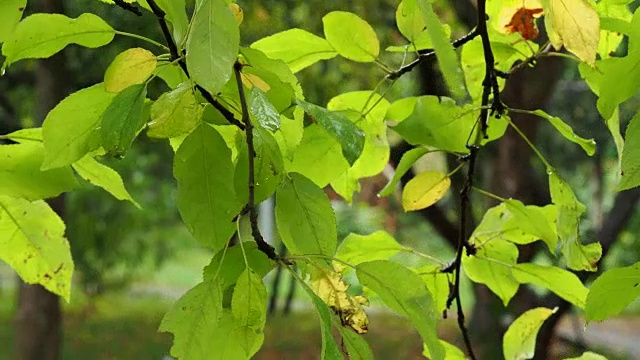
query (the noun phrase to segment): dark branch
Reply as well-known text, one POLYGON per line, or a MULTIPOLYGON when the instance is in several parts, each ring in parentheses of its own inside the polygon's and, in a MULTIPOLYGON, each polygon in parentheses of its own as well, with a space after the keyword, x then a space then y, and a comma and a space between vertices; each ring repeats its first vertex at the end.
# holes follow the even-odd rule
MULTIPOLYGON (((165 18, 166 14, 157 4, 154 0, 147 0, 149 6, 154 14, 157 18, 169 49, 172 61, 177 61, 179 65, 187 77, 190 77, 185 60, 177 46, 172 36, 165 18)), ((236 119, 232 112, 226 108, 215 99, 212 94, 201 86, 196 84, 195 88, 201 93, 204 99, 212 105, 215 109, 219 111, 228 122, 243 130, 245 130, 243 123, 236 119)))
MULTIPOLYGON (((406 73, 412 70, 421 63, 430 58, 436 55, 435 50, 431 49, 427 49, 419 51, 419 57, 412 62, 403 66, 398 70, 387 75, 387 78, 394 81, 406 73)), ((453 48, 458 48, 463 45, 472 40, 479 35, 476 28, 466 35, 460 38, 453 41, 452 44, 453 48)))
POLYGON ((133 13, 137 15, 138 16, 142 16, 142 13, 138 6, 132 3, 127 3, 123 0, 113 0, 115 5, 116 5, 125 10, 133 13))
POLYGON ((271 260, 278 260, 279 258, 272 246, 266 242, 262 236, 258 226, 258 216, 255 204, 255 160, 256 154, 253 141, 253 125, 250 119, 248 109, 244 88, 241 77, 242 64, 236 61, 234 65, 235 76, 240 98, 242 113, 242 122, 244 123, 248 150, 248 162, 249 166, 248 183, 248 200, 247 207, 248 209, 252 235, 257 244, 259 250, 266 254, 271 260))

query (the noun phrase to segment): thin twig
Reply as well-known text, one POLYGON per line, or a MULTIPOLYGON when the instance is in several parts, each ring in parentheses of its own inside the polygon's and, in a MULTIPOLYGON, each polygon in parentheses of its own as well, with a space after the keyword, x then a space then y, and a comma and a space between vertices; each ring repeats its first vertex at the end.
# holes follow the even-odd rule
MULTIPOLYGON (((152 11, 157 18, 166 41, 171 55, 171 60, 177 60, 179 65, 187 77, 190 77, 186 63, 172 36, 165 18, 166 14, 157 4, 154 0, 147 0, 147 2, 152 11)), ((196 83, 195 87, 202 95, 204 99, 212 105, 215 109, 219 111, 228 122, 243 130, 245 130, 243 123, 236 119, 232 112, 226 108, 216 100, 213 95, 201 86, 196 83)))
POLYGON ((258 216, 255 204, 255 160, 256 154, 253 141, 253 125, 250 119, 248 109, 247 103, 241 76, 242 64, 236 61, 234 65, 234 69, 242 110, 242 121, 245 126, 246 139, 248 150, 248 162, 249 166, 248 183, 248 201, 247 205, 249 216, 252 234, 260 251, 267 255, 270 259, 275 260, 280 259, 273 247, 265 241, 258 227, 258 216))
MULTIPOLYGON (((436 56, 435 50, 431 49, 419 50, 419 57, 412 62, 403 66, 399 69, 387 75, 387 79, 393 80, 397 79, 406 73, 411 71, 418 65, 427 59, 436 56)), ((460 38, 453 41, 451 45, 455 48, 458 48, 463 45, 472 40, 479 34, 476 28, 466 35, 460 38)))
POLYGON ((132 3, 128 3, 123 0, 113 0, 115 5, 125 10, 133 13, 137 15, 138 16, 142 16, 142 12, 138 6, 132 3))

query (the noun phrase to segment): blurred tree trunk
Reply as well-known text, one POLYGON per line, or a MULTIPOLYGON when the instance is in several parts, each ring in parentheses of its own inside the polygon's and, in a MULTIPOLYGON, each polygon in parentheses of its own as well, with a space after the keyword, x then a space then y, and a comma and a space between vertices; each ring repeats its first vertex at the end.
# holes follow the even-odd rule
MULTIPOLYGON (((55 360, 61 358, 62 342, 62 317, 59 297, 45 290, 42 286, 25 284, 20 280, 15 321, 15 345, 14 358, 21 360, 55 360)), ((35 117, 41 121, 54 106, 65 97, 68 91, 69 79, 65 70, 65 58, 62 52, 51 58, 38 61, 35 80, 36 102, 35 117)), ((34 4, 34 10, 41 12, 63 13, 63 5, 61 0, 42 0, 34 4)), ((64 216, 64 197, 60 196, 48 201, 53 210, 62 217, 64 216)))

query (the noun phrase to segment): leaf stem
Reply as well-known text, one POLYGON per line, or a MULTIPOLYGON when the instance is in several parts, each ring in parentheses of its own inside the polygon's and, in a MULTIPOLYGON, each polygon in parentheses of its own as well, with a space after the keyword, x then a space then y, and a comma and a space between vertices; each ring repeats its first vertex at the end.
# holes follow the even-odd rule
POLYGON ((477 192, 483 195, 496 200, 502 202, 506 201, 506 199, 487 191, 474 186, 471 188, 477 192))
POLYGON ((161 48, 165 50, 169 50, 170 49, 166 46, 156 41, 146 37, 137 34, 121 31, 115 30, 114 33, 118 35, 129 37, 145 41, 146 42, 161 48))
POLYGON ((507 117, 508 118, 506 118, 509 124, 521 137, 528 145, 532 150, 545 166, 548 170, 553 168, 551 165, 531 141, 515 124, 512 120, 507 117))

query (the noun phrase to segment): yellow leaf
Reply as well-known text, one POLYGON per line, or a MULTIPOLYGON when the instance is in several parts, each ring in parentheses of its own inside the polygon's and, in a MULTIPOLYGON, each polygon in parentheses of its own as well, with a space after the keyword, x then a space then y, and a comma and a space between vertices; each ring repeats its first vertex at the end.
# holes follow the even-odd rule
POLYGON ((442 198, 450 186, 450 180, 448 176, 438 171, 426 171, 419 174, 408 182, 403 190, 402 199, 402 204, 405 211, 409 211, 422 209, 432 205, 442 198))
POLYGON ((105 89, 109 92, 116 93, 121 91, 130 86, 143 83, 153 72, 156 68, 157 64, 156 56, 148 50, 141 48, 131 48, 117 55, 107 69, 104 77, 105 89))
POLYGON ((263 79, 256 75, 248 73, 241 73, 241 79, 243 83, 247 88, 251 89, 255 86, 256 87, 264 92, 268 92, 271 88, 269 84, 266 83, 263 79))
POLYGON ((363 307, 369 304, 368 300, 362 296, 352 296, 346 293, 349 287, 342 279, 340 272, 334 271, 324 268, 317 268, 311 274, 309 282, 310 287, 318 297, 322 299, 339 317, 343 326, 348 327, 352 329, 359 334, 364 334, 368 332, 368 318, 363 307))
POLYGON ((545 9, 546 17, 545 22, 550 40, 554 47, 558 49, 563 45, 570 51, 583 61, 593 66, 595 63, 600 34, 600 20, 596 10, 590 0, 546 0, 545 9))

